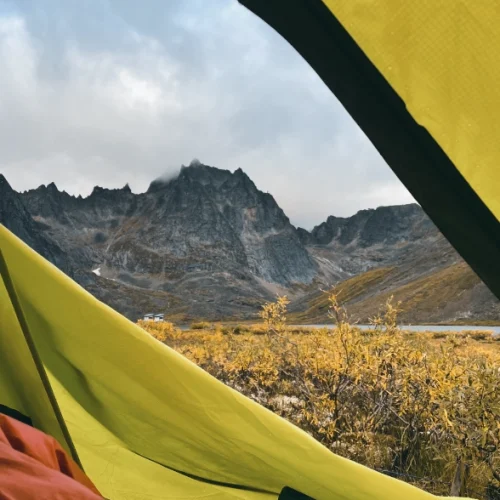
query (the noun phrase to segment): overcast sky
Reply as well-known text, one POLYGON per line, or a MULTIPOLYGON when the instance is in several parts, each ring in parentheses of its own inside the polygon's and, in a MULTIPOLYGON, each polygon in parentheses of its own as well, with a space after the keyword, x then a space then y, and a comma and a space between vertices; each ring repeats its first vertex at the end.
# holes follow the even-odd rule
POLYGON ((152 180, 198 158, 204 163, 233 171, 240 166, 261 190, 271 192, 294 224, 310 228, 330 215, 349 216, 359 209, 414 201, 329 90, 291 46, 263 22, 233 0, 0 0, 0 170, 17 191, 52 182, 72 194, 89 195, 93 186, 120 187, 128 182, 134 192, 144 191, 152 180))

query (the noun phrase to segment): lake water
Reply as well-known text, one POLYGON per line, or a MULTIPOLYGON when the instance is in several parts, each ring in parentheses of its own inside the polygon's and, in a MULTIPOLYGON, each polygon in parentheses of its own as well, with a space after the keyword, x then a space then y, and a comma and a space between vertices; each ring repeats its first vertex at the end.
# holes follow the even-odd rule
MULTIPOLYGON (((460 332, 465 330, 476 331, 493 331, 495 336, 500 335, 500 326, 479 326, 457 325, 400 325, 400 329, 415 332, 429 331, 433 332, 452 331, 460 332)), ((299 325, 301 326, 311 328, 332 328, 332 324, 319 324, 315 325, 299 325)), ((371 329, 374 327, 370 325, 355 325, 362 329, 371 329)))

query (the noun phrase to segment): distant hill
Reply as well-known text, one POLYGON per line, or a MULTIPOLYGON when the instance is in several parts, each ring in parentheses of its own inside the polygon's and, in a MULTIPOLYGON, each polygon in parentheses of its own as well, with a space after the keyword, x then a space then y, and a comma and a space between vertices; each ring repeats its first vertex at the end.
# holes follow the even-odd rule
POLYGON ((73 277, 97 297, 134 320, 148 312, 162 312, 178 321, 202 318, 213 320, 255 318, 261 303, 282 292, 289 295, 295 320, 303 322, 322 322, 326 320, 324 298, 320 290, 341 283, 343 298, 356 316, 366 320, 391 293, 401 298, 406 308, 405 317, 414 322, 500 320, 500 304, 463 262, 418 205, 393 206, 361 211, 348 218, 330 217, 311 231, 294 227, 271 195, 261 192, 241 169, 232 172, 197 163, 182 168, 176 178, 153 181, 146 193, 133 194, 128 185, 120 189, 95 188, 89 197, 74 197, 58 189, 54 183, 17 194, 0 175, 0 221, 43 255, 73 277))
MULTIPOLYGON (((423 276, 417 277, 402 284, 398 283, 402 271, 398 267, 378 268, 362 273, 340 283, 335 288, 339 293, 339 298, 348 311, 352 320, 364 324, 374 317, 384 303, 392 297, 394 304, 401 301, 399 320, 407 324, 453 322, 465 324, 484 321, 484 323, 499 323, 499 304, 473 271, 465 263, 461 262, 423 276)), ((330 322, 328 314, 328 300, 325 293, 316 291, 306 297, 302 297, 293 303, 291 319, 298 323, 322 324, 330 322)))

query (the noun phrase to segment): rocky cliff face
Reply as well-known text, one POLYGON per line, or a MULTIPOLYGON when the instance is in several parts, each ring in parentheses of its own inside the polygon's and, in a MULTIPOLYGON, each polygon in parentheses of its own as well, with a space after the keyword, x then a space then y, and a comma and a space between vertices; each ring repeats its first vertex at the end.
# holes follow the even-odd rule
POLYGON ((13 190, 3 175, 0 173, 0 223, 6 227, 20 238, 27 244, 48 260, 68 274, 72 274, 74 269, 65 253, 53 239, 45 233, 49 227, 40 222, 35 221, 23 203, 19 194, 13 190))
MULTIPOLYGON (((228 316, 238 308, 247 306, 255 311, 258 304, 273 297, 279 288, 311 283, 318 273, 317 264, 301 242, 295 229, 271 195, 262 193, 241 169, 231 172, 199 164, 183 167, 175 179, 153 181, 146 193, 133 194, 128 186, 112 190, 98 187, 86 198, 71 196, 51 184, 17 195, 26 213, 30 213, 32 224, 44 225, 46 236, 59 243, 62 250, 78 269, 86 271, 84 283, 97 295, 109 285, 109 281, 147 291, 170 293, 183 298, 189 314, 211 316, 228 316), (89 279, 91 269, 98 274, 89 279)), ((119 305, 129 316, 140 315, 145 311, 119 305)), ((106 293, 106 297, 113 299, 113 294, 106 293)))
POLYGON ((52 184, 21 194, 22 198, 33 217, 49 226, 52 236, 64 243, 64 247, 82 267, 100 266, 108 275, 140 276, 153 281, 179 279, 186 273, 196 271, 227 272, 240 277, 251 275, 271 283, 286 285, 311 282, 316 273, 315 264, 300 241, 295 229, 272 197, 259 191, 245 173, 240 170, 233 173, 202 165, 194 165, 182 168, 178 177, 169 181, 154 181, 146 193, 134 195, 128 186, 122 189, 110 190, 96 187, 88 198, 74 198, 59 190, 52 184))
POLYGON ((446 265, 452 265, 460 258, 418 204, 409 204, 400 206, 390 206, 360 211, 351 217, 344 218, 331 216, 324 222, 316 227, 310 232, 300 228, 297 231, 299 238, 318 262, 335 262, 340 270, 350 276, 357 274, 382 265, 402 265, 406 263, 415 264, 426 258, 414 270, 419 273, 446 265))
POLYGON ((423 211, 419 205, 415 204, 381 207, 375 209, 363 210, 351 217, 343 218, 331 216, 323 223, 315 227, 310 234, 309 244, 318 244, 323 245, 336 244, 344 246, 358 246, 364 248, 379 244, 390 245, 426 239, 440 235, 439 231, 423 211))

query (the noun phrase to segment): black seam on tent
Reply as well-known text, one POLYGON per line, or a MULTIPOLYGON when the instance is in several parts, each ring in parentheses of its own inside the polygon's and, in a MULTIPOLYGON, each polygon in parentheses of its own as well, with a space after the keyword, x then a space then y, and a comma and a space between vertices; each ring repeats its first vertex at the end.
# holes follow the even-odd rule
POLYGON ((292 488, 288 487, 284 487, 280 493, 278 500, 314 500, 313 498, 306 495, 292 488))
POLYGON ((335 95, 372 142, 394 172, 412 194, 439 229, 496 296, 500 298, 500 223, 463 177, 430 133, 413 119, 402 100, 345 29, 321 0, 238 0, 265 21, 286 39, 306 60, 335 95))
POLYGON ((139 456, 144 459, 157 464, 165 468, 194 480, 213 485, 241 490, 254 492, 261 493, 276 494, 276 492, 268 490, 257 488, 249 486, 241 485, 212 480, 206 478, 182 471, 155 460, 139 453, 133 450, 131 450, 135 455, 139 456))
POLYGON ((33 426, 31 418, 25 415, 21 412, 17 410, 2 404, 0 404, 0 413, 1 413, 18 421, 30 426, 33 426))
POLYGON ((74 460, 80 467, 83 471, 83 468, 70 434, 63 417, 42 362, 37 351, 19 300, 4 257, 0 248, 0 276, 2 276, 5 286, 21 329, 33 360, 43 385, 69 449, 74 460))

